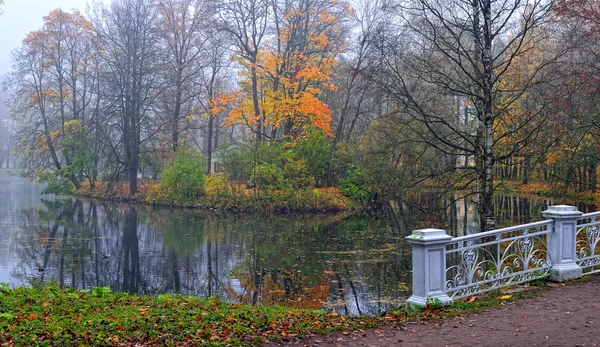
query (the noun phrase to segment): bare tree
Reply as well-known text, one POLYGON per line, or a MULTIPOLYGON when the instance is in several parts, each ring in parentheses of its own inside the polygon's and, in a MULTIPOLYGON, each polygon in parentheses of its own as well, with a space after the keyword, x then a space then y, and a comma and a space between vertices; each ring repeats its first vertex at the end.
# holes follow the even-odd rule
POLYGON ((357 11, 354 20, 354 26, 357 31, 349 50, 341 60, 342 69, 340 73, 342 77, 340 92, 342 101, 338 109, 337 123, 331 145, 327 176, 327 186, 333 186, 334 182, 333 162, 336 149, 339 142, 345 137, 350 138, 368 95, 372 81, 365 73, 368 69, 369 60, 373 58, 376 48, 375 40, 385 15, 382 1, 363 0, 356 3, 357 11), (352 116, 349 128, 347 124, 352 116))
POLYGON ((212 172, 212 163, 213 149, 218 147, 219 125, 218 127, 219 115, 214 115, 211 109, 211 103, 219 93, 223 93, 229 86, 226 80, 229 76, 228 48, 223 33, 215 32, 210 35, 209 41, 205 51, 205 70, 202 76, 202 85, 203 93, 198 95, 201 97, 197 100, 207 117, 206 154, 207 158, 206 174, 212 172))
POLYGON ((0 169, 6 159, 6 168, 9 168, 11 148, 12 127, 12 123, 10 115, 10 111, 6 104, 8 101, 8 93, 3 87, 5 77, 0 75, 0 169))
POLYGON ((194 87, 199 84, 198 79, 203 71, 202 55, 209 35, 207 28, 207 21, 211 17, 209 3, 203 0, 165 0, 160 2, 160 9, 162 16, 162 33, 169 52, 167 78, 167 83, 173 86, 165 92, 167 108, 167 112, 171 115, 170 124, 172 149, 177 150, 181 130, 181 122, 185 115, 182 111, 182 107, 190 102, 198 91, 194 87))
POLYGON ((518 100, 535 84, 540 82, 545 67, 553 61, 555 57, 544 57, 536 63, 520 85, 507 87, 501 84, 513 67, 515 60, 544 37, 544 32, 538 29, 548 20, 550 4, 544 1, 529 2, 520 0, 497 2, 490 0, 414 0, 387 7, 397 16, 400 24, 394 28, 399 34, 387 33, 386 43, 381 56, 385 66, 385 78, 380 79, 390 98, 401 105, 400 111, 418 121, 428 130, 420 137, 443 155, 455 156, 472 156, 475 160, 474 170, 482 230, 494 229, 493 182, 493 168, 498 159, 496 141, 500 138, 525 132, 512 148, 518 152, 536 133, 537 129, 526 129, 527 119, 520 120, 503 133, 499 133, 500 123, 507 119, 506 109, 518 100))
POLYGON ((164 65, 159 29, 160 23, 159 10, 155 0, 115 0, 109 8, 97 7, 93 22, 100 40, 100 54, 107 71, 104 77, 104 83, 110 87, 105 96, 111 100, 112 110, 119 122, 111 125, 119 128, 120 139, 112 148, 120 163, 125 166, 128 178, 130 195, 134 195, 138 190, 138 175, 140 167, 140 157, 144 140, 151 139, 161 125, 155 124, 154 103, 164 88, 164 84, 159 81, 160 72, 164 65), (121 147, 124 155, 120 155, 121 147))

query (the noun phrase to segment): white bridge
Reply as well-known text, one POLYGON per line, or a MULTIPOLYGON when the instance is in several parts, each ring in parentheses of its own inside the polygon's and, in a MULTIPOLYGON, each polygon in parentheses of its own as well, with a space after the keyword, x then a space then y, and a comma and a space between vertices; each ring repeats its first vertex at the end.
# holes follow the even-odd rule
POLYGON ((548 277, 552 280, 560 282, 581 277, 586 274, 600 271, 600 219, 600 212, 584 214, 573 206, 563 205, 555 205, 542 213, 547 220, 458 237, 450 237, 444 230, 436 229, 414 230, 407 240, 412 246, 413 278, 412 295, 406 302, 411 305, 426 305, 429 301, 439 300, 446 305, 457 299, 508 286, 548 277))

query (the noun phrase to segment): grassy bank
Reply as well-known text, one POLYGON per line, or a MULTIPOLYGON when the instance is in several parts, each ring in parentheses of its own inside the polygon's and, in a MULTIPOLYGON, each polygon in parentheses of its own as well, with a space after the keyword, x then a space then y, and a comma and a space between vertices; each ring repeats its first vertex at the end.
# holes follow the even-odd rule
POLYGON ((7 346, 112 346, 153 345, 192 346, 201 345, 224 346, 252 346, 268 341, 275 341, 301 338, 309 335, 338 331, 347 331, 398 323, 413 320, 436 319, 474 312, 498 305, 505 300, 516 300, 535 295, 531 290, 503 296, 499 292, 483 296, 469 302, 458 303, 451 307, 431 306, 424 310, 412 311, 398 310, 379 317, 347 317, 315 311, 290 309, 278 306, 250 306, 225 303, 213 298, 203 299, 173 295, 163 295, 156 297, 111 293, 109 289, 101 287, 90 291, 62 290, 55 286, 11 289, 4 285, 0 288, 0 341, 7 346))
POLYGON ((139 186, 139 192, 133 196, 128 196, 128 185, 118 183, 108 187, 106 182, 98 181, 93 188, 85 183, 80 190, 74 191, 74 195, 105 200, 153 205, 190 208, 213 209, 232 211, 251 211, 300 212, 322 211, 333 212, 354 209, 360 207, 357 203, 346 197, 336 188, 310 188, 294 190, 264 190, 259 192, 253 189, 247 189, 241 186, 234 186, 223 184, 215 184, 207 185, 203 194, 192 201, 175 199, 160 188, 160 184, 149 181, 142 182, 139 186))

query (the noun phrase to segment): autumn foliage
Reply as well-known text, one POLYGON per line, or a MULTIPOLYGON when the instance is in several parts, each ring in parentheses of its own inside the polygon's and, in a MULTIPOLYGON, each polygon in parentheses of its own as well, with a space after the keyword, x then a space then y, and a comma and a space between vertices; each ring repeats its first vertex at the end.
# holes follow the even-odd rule
POLYGON ((265 129, 271 129, 273 140, 282 137, 277 131, 283 130, 283 136, 291 138, 297 138, 313 127, 321 130, 328 135, 332 136, 331 123, 332 119, 330 107, 319 98, 324 90, 334 91, 336 87, 332 81, 332 76, 336 63, 335 55, 340 52, 343 42, 340 25, 341 16, 352 10, 343 2, 327 1, 325 7, 317 7, 314 3, 306 9, 292 8, 283 16, 277 37, 257 54, 256 62, 245 59, 241 54, 233 58, 241 65, 242 69, 239 74, 241 78, 239 91, 219 95, 212 102, 212 114, 221 114, 225 105, 229 105, 231 110, 224 123, 231 125, 241 123, 258 131, 259 124, 265 129), (260 96, 258 101, 259 113, 255 109, 251 87, 254 71, 260 88, 260 96))

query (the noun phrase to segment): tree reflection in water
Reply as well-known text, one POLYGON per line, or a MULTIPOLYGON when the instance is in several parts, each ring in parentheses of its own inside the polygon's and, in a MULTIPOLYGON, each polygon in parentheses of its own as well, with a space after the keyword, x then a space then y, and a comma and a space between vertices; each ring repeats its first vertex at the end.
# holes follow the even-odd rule
MULTIPOLYGON (((477 222, 471 219, 477 209, 470 202, 457 200, 429 219, 400 203, 380 215, 363 213, 330 215, 267 215, 219 214, 190 210, 175 210, 82 201, 77 199, 43 200, 43 206, 23 210, 20 229, 15 233, 18 242, 12 251, 14 262, 10 275, 15 284, 56 282, 61 286, 84 288, 109 285, 113 290, 142 294, 176 293, 206 297, 216 296, 229 301, 269 305, 278 304, 295 307, 326 310, 346 314, 378 314, 394 305, 399 305, 410 293, 410 250, 403 238, 415 227, 423 227, 416 221, 429 220, 434 225, 444 226, 453 234, 462 234, 477 222)), ((537 217, 550 202, 525 201, 499 197, 496 202, 504 220, 514 218, 524 222, 537 217)))

